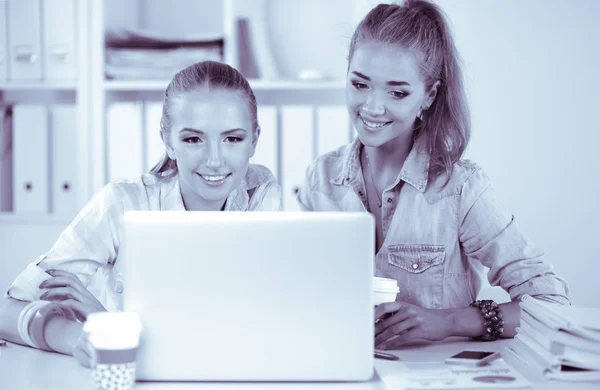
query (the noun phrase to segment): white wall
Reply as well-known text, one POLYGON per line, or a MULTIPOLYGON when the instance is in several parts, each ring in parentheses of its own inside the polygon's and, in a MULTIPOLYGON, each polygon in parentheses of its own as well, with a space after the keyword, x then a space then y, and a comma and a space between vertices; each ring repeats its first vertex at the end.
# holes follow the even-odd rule
POLYGON ((577 305, 599 307, 600 285, 597 280, 600 273, 599 240, 600 234, 598 196, 600 185, 598 180, 600 127, 597 119, 600 59, 600 2, 595 0, 525 0, 486 1, 476 0, 437 0, 438 4, 446 11, 454 26, 457 44, 465 62, 473 124, 473 136, 467 156, 481 165, 490 177, 502 201, 515 215, 523 231, 546 252, 548 261, 554 265, 556 272, 569 282, 573 302, 577 305))

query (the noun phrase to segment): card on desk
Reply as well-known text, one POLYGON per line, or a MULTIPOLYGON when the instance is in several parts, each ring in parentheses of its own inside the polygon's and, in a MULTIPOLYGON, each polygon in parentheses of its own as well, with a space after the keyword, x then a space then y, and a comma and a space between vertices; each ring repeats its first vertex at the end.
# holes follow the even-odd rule
POLYGON ((447 365, 441 362, 398 362, 378 368, 378 373, 386 388, 392 388, 409 390, 440 389, 456 390, 461 389, 469 390, 482 389, 501 389, 514 390, 519 389, 526 390, 534 388, 528 380, 502 360, 497 360, 489 365, 482 367, 471 367, 455 365, 447 365))

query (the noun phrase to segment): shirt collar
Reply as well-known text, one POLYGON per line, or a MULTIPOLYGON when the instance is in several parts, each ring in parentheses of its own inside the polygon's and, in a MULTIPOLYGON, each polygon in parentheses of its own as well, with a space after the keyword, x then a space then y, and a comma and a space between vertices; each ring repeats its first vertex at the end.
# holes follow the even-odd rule
MULTIPOLYGON (((402 180, 411 185, 420 192, 424 192, 427 186, 430 160, 430 154, 427 148, 426 137, 421 136, 416 139, 412 148, 404 164, 393 185, 394 187, 402 180)), ((339 185, 352 183, 361 169, 360 156, 360 152, 363 146, 359 139, 357 137, 345 151, 342 160, 342 167, 339 174, 331 180, 331 183, 339 185)))

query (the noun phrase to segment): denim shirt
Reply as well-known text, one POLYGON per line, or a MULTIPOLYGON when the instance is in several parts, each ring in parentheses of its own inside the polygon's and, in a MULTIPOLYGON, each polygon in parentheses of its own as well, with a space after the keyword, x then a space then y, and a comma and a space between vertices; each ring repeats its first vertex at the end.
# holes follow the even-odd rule
MULTIPOLYGON (((123 233, 122 218, 125 212, 132 210, 185 210, 177 176, 168 180, 160 180, 150 174, 144 174, 135 180, 126 180, 109 183, 93 197, 63 232, 50 250, 28 266, 7 289, 6 296, 23 301, 32 301, 38 299, 43 291, 38 288, 39 284, 50 277, 45 271, 49 269, 59 269, 74 273, 86 287, 108 311, 122 310, 121 295, 123 288, 118 255, 123 233)), ((281 211, 281 190, 270 170, 263 166, 251 164, 241 184, 228 197, 225 204, 225 211, 281 211)))
MULTIPOLYGON (((400 289, 397 299, 426 308, 455 308, 467 306, 477 298, 487 270, 487 279, 492 286, 501 286, 515 301, 525 294, 563 304, 570 304, 567 283, 555 274, 552 266, 544 261, 544 254, 521 233, 514 217, 498 201, 487 177, 479 166, 467 159, 455 163, 449 183, 444 187, 447 176, 443 175, 431 181, 428 176, 430 155, 427 151, 423 138, 418 138, 394 183, 384 190, 381 213, 384 241, 374 260, 374 276, 397 279, 400 289)), ((362 145, 357 138, 353 143, 321 156, 307 169, 305 183, 298 193, 298 201, 304 211, 368 211, 364 179, 359 158, 362 145)))

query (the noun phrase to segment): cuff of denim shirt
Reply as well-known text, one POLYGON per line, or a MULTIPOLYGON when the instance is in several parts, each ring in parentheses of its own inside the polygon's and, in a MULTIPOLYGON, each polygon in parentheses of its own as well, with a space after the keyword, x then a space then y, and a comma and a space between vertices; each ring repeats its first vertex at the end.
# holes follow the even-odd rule
POLYGON ((42 292, 39 286, 42 282, 51 278, 51 275, 47 274, 43 269, 38 266, 39 262, 35 262, 28 265, 28 266, 16 279, 8 288, 5 294, 6 297, 10 297, 21 301, 30 302, 40 299, 42 292))
POLYGON ((513 287, 508 291, 512 301, 519 301, 523 295, 529 295, 537 299, 553 303, 567 305, 571 304, 568 294, 569 289, 566 281, 552 273, 552 274, 539 275, 530 279, 519 285, 513 287))

